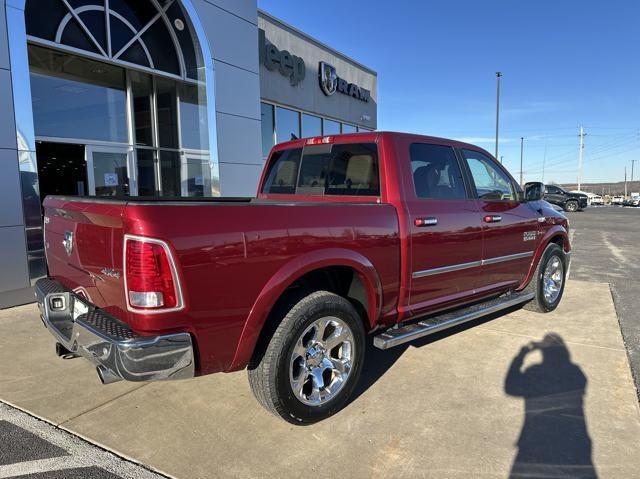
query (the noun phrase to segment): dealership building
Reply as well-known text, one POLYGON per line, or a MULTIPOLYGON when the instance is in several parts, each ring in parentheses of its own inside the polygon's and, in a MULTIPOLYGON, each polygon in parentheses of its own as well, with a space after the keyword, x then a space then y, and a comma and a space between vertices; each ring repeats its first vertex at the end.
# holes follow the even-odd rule
POLYGON ((374 71, 257 8, 256 0, 0 0, 0 204, 0 308, 32 301, 34 281, 46 274, 41 203, 45 195, 138 196, 162 197, 253 196, 268 152, 274 144, 294 138, 373 130, 377 128, 377 75, 374 71))

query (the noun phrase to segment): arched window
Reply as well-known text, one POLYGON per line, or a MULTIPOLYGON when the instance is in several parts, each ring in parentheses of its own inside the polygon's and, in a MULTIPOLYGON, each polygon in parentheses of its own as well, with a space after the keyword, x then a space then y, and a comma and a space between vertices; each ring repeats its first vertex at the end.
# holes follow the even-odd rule
POLYGON ((199 48, 190 24, 176 0, 28 0, 25 9, 26 30, 30 41, 54 47, 86 54, 112 62, 160 72, 185 79, 198 80, 198 68, 202 66, 199 48))

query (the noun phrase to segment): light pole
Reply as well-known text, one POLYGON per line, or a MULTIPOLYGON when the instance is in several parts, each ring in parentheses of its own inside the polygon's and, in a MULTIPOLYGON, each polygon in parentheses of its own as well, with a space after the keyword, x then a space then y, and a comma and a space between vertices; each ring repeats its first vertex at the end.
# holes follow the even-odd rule
POLYGON ((497 85, 496 106, 496 122, 495 145, 495 158, 498 158, 499 146, 499 122, 500 100, 500 86, 502 74, 501 72, 496 72, 497 85))
POLYGON ((524 139, 525 138, 521 137, 521 147, 520 166, 520 182, 521 188, 523 185, 523 151, 524 139))

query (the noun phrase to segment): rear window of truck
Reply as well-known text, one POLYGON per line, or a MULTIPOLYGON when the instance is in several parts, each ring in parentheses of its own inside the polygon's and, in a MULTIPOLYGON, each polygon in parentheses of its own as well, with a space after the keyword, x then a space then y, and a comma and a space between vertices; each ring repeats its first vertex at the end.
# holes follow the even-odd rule
POLYGON ((275 151, 271 158, 262 189, 263 194, 333 195, 356 196, 379 196, 380 190, 377 145, 373 143, 350 143, 346 144, 332 144, 310 145, 300 148, 275 151))

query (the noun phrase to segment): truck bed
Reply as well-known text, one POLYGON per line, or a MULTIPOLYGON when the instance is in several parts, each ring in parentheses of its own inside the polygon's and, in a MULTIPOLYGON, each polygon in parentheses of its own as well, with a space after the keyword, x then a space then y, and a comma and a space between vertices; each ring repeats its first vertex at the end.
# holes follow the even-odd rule
POLYGON ((260 309, 255 302, 287 286, 294 271, 299 275, 301 267, 320 268, 337 258, 344 258, 347 264, 369 264, 370 268, 362 274, 374 275, 380 295, 368 304, 377 317, 391 315, 397 306, 400 260, 397 212, 391 204, 366 202, 289 202, 243 198, 87 198, 49 196, 44 201, 47 259, 51 277, 88 299, 91 303, 129 325, 136 334, 151 335, 176 331, 190 331, 199 351, 198 372, 212 372, 245 366, 233 362, 241 335, 258 335, 246 324, 252 312, 260 309), (145 314, 129 311, 126 302, 123 265, 123 244, 125 235, 148 237, 166 242, 173 252, 184 295, 184 308, 170 313, 145 314), (72 232, 74 245, 70 254, 65 251, 64 240, 72 232))

